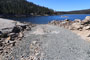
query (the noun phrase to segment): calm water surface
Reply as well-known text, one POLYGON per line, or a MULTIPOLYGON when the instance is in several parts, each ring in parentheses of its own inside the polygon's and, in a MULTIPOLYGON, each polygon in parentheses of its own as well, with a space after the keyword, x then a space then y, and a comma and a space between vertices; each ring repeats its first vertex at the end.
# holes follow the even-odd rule
POLYGON ((12 19, 17 20, 22 22, 26 21, 24 22, 30 22, 36 24, 46 24, 51 21, 54 20, 63 20, 68 19, 72 20, 79 19, 83 20, 86 16, 90 16, 90 14, 64 14, 66 15, 61 15, 49 16, 38 16, 28 17, 24 18, 26 17, 22 18, 9 18, 12 19))

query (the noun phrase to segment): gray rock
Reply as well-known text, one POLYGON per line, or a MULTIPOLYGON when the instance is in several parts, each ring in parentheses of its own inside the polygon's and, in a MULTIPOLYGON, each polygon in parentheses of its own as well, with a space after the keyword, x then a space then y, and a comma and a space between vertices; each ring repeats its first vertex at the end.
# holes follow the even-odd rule
POLYGON ((9 33, 8 36, 16 35, 15 34, 15 33, 9 33))
POLYGON ((86 26, 82 28, 84 29, 82 30, 90 30, 90 26, 86 26))
POLYGON ((21 28, 17 26, 15 26, 12 31, 14 33, 19 33, 21 30, 21 28))
POLYGON ((90 16, 88 16, 82 21, 82 24, 86 25, 84 24, 90 24, 90 16))
POLYGON ((1 37, 2 38, 7 38, 8 36, 8 32, 6 32, 2 34, 1 37))
POLYGON ((81 20, 79 19, 75 19, 74 22, 77 23, 81 23, 81 20))
POLYGON ((86 16, 85 19, 86 20, 90 20, 90 16, 86 16))
POLYGON ((7 33, 8 31, 8 33, 12 31, 13 28, 5 28, 1 29, 2 33, 7 33))

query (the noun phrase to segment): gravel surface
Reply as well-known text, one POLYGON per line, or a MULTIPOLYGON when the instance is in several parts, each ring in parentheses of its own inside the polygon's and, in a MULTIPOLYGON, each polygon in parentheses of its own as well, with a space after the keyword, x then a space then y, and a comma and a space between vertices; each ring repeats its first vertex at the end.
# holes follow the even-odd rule
POLYGON ((37 25, 37 26, 32 28, 32 31, 25 32, 25 36, 21 41, 17 43, 15 47, 12 47, 12 51, 11 52, 7 54, 3 54, 2 60, 90 60, 90 43, 80 38, 80 36, 78 36, 70 31, 63 28, 58 27, 49 25, 37 25))

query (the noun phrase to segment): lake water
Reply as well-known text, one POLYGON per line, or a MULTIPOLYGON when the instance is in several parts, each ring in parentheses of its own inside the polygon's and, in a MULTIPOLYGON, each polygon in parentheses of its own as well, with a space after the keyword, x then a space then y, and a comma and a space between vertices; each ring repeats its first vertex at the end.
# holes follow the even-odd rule
POLYGON ((64 14, 66 15, 61 15, 49 16, 37 16, 29 17, 17 18, 9 18, 12 19, 17 20, 22 22, 26 21, 24 22, 30 22, 36 24, 46 24, 51 21, 54 20, 63 20, 68 19, 72 20, 79 19, 83 20, 86 16, 90 16, 90 14, 64 14))

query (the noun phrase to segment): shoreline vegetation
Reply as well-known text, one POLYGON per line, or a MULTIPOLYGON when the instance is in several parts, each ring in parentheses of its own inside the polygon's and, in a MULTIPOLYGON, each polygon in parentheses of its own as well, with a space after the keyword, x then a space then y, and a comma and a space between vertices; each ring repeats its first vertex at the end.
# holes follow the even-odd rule
POLYGON ((41 16, 39 15, 43 16, 48 15, 53 15, 54 11, 51 9, 41 6, 35 4, 31 2, 29 2, 26 0, 0 0, 0 13, 1 17, 20 17, 33 16, 41 16))

